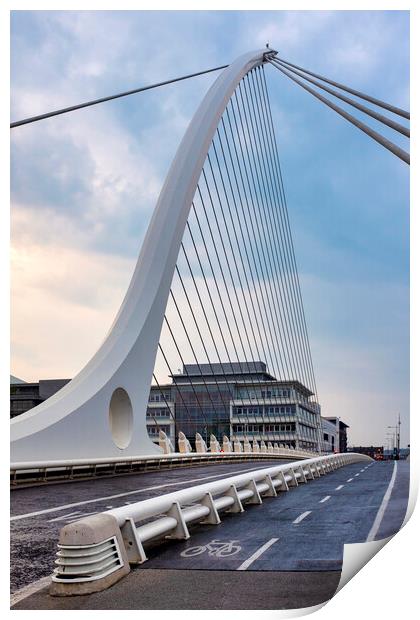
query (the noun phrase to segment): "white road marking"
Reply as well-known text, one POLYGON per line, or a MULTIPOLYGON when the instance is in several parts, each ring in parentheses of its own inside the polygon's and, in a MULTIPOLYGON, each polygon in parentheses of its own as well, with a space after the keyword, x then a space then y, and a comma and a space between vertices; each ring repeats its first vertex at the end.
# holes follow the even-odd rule
POLYGON ((313 511, 307 511, 303 513, 293 521, 293 524, 297 524, 299 523, 311 513, 313 511))
POLYGON ((335 490, 339 490, 343 488, 343 485, 339 485, 338 488, 337 486, 335 490))
POLYGON ((371 529, 366 539, 366 542, 370 542, 374 540, 377 533, 378 532, 384 516, 385 511, 388 505, 395 482, 397 470, 397 461, 394 461, 394 466, 393 471, 390 482, 387 489, 371 529))
POLYGON ((356 473, 355 476, 356 477, 360 475, 359 473, 356 473))
POLYGON ((10 521, 15 521, 40 515, 63 510, 91 503, 100 502, 145 492, 153 490, 192 483, 210 479, 233 476, 233 475, 247 472, 266 467, 265 464, 259 467, 254 467, 244 470, 237 470, 232 472, 201 477, 153 486, 145 488, 103 497, 76 502, 60 506, 20 515, 11 516, 10 521))
POLYGON ((76 521, 82 518, 96 514, 97 514, 97 511, 96 511, 85 513, 81 511, 75 511, 75 512, 64 514, 66 515, 61 515, 57 517, 47 521, 52 522, 65 521, 69 523, 76 521))
POLYGON ((245 570, 272 545, 280 539, 277 538, 272 538, 261 547, 252 555, 239 566, 236 570, 245 570))
POLYGON ((24 599, 47 586, 51 583, 51 579, 52 575, 44 577, 18 590, 11 595, 11 601, 10 603, 11 607, 19 602, 24 599))
POLYGON ((73 511, 75 512, 68 513, 64 515, 61 515, 55 518, 48 520, 48 522, 52 522, 63 521, 68 519, 72 519, 70 518, 80 516, 83 514, 81 511, 73 511))
POLYGON ((346 481, 349 482, 350 482, 354 479, 352 478, 350 478, 346 481))
POLYGON ((323 503, 327 501, 332 497, 330 496, 326 496, 318 503, 323 503))

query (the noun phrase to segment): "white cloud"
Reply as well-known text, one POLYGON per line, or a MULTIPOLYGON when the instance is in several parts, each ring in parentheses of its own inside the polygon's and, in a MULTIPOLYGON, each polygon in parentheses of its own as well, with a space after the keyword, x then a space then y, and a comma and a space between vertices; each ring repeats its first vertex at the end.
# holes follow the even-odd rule
MULTIPOLYGON (((12 267, 12 372, 26 379, 74 375, 95 351, 108 330, 126 290, 140 243, 167 169, 191 115, 215 74, 167 87, 112 104, 106 104, 13 131, 11 148, 19 154, 18 167, 32 162, 15 194, 12 215, 13 262, 12 267)), ((344 81, 371 83, 377 72, 388 70, 390 54, 395 48, 395 28, 384 28, 379 15, 366 29, 362 18, 350 14, 351 24, 337 17, 337 12, 273 12, 237 13, 235 37, 224 31, 224 13, 168 16, 166 21, 159 14, 159 30, 148 27, 149 18, 124 12, 67 12, 39 13, 37 20, 44 27, 39 42, 14 42, 16 63, 13 75, 13 115, 15 119, 173 76, 227 61, 249 48, 271 44, 285 58, 344 81)), ((360 312, 360 334, 372 319, 361 308, 369 289, 353 282, 346 272, 343 286, 303 274, 302 281, 313 345, 315 364, 324 412, 335 416, 339 410, 352 425, 351 438, 361 437, 364 408, 368 406, 381 421, 379 412, 397 407, 403 395, 388 381, 395 364, 393 347, 379 347, 384 322, 377 322, 377 351, 348 341, 345 320, 356 329, 352 308, 360 312), (336 341, 330 333, 342 307, 344 337, 336 341)), ((313 137, 298 106, 292 108, 279 87, 271 101, 283 148, 301 149, 310 154, 302 183, 312 180, 316 166, 306 140, 313 137)), ((301 235, 313 252, 313 269, 345 258, 339 251, 301 235)), ((406 293, 397 284, 375 291, 375 299, 383 304, 406 293)), ((392 317, 396 338, 406 317, 396 312, 392 317)), ((338 174, 327 182, 337 191, 343 180, 338 174)), ((383 207, 379 199, 368 211, 380 212, 383 207)), ((170 357, 175 369, 180 364, 175 355, 170 357)), ((160 362, 161 374, 167 375, 167 368, 160 362)), ((185 338, 181 341, 185 350, 189 349, 185 338)), ((398 98, 407 97, 402 87, 398 98)), ((392 79, 385 88, 394 88, 392 79)))
POLYGON ((59 242, 48 246, 31 243, 23 235, 11 245, 11 299, 12 311, 11 334, 13 354, 12 371, 26 380, 36 380, 40 378, 71 377, 90 359, 104 338, 121 303, 134 267, 133 260, 69 248, 59 242))

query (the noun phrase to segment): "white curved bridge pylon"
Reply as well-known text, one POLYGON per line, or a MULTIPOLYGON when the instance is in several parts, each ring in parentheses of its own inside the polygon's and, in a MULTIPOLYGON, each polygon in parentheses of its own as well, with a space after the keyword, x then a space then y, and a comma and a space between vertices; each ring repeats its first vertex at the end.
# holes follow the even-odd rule
POLYGON ((98 351, 74 379, 48 400, 11 421, 11 461, 23 461, 140 455, 160 452, 159 448, 149 439, 146 428, 146 412, 154 364, 166 305, 182 238, 197 185, 209 147, 227 103, 241 80, 248 72, 265 62, 265 56, 277 53, 272 50, 265 49, 243 54, 221 73, 207 93, 190 123, 176 154, 163 186, 144 240, 134 273, 124 300, 109 332, 98 351))

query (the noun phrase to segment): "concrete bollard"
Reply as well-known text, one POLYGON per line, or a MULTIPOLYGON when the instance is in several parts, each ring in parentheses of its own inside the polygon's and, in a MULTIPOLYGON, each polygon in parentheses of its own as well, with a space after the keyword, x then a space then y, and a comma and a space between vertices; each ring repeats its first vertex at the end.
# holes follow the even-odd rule
POLYGON ((228 437, 225 434, 223 437, 223 451, 224 453, 228 453, 232 452, 232 444, 228 437))
POLYGON ((175 451, 173 446, 170 440, 164 431, 160 430, 159 433, 159 447, 163 450, 163 454, 167 454, 174 453, 175 451))
POLYGON ((186 437, 184 433, 180 430, 178 437, 179 452, 182 453, 192 453, 193 451, 191 445, 189 441, 186 437))
POLYGON ((252 446, 252 452, 255 453, 259 453, 260 451, 260 447, 257 441, 255 440, 254 439, 252 446))
POLYGON ((262 440, 260 446, 260 452, 263 453, 267 453, 267 447, 264 441, 265 440, 262 440))
POLYGON ((196 433, 195 438, 195 448, 197 453, 206 453, 207 451, 207 446, 205 442, 200 433, 196 433))
POLYGON ((212 453, 216 453, 221 452, 221 449, 220 444, 215 436, 212 434, 210 437, 210 449, 212 453))
POLYGON ((267 447, 267 453, 268 453, 272 454, 274 451, 272 442, 268 442, 267 447))
POLYGON ((234 452, 236 453, 240 453, 244 450, 242 450, 242 446, 241 442, 237 439, 235 439, 234 442, 234 452))
POLYGON ((66 596, 88 594, 104 590, 118 581, 130 572, 130 566, 122 535, 116 518, 110 514, 100 513, 67 525, 62 528, 60 532, 56 565, 50 588, 50 594, 54 596, 66 596), (102 561, 105 553, 107 557, 107 562, 102 561))
POLYGON ((244 442, 244 452, 252 452, 251 444, 250 443, 247 437, 245 437, 244 442))

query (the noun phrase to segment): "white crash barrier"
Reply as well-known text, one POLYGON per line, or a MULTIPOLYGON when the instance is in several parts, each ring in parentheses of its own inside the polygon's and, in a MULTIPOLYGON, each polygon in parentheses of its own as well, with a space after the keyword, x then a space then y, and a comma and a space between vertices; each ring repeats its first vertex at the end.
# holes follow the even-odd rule
POLYGON ((56 565, 50 590, 53 595, 65 595, 85 593, 104 589, 128 573, 130 564, 135 565, 143 563, 147 558, 143 544, 152 539, 165 538, 186 539, 190 537, 189 525, 193 523, 218 524, 224 513, 241 513, 246 504, 260 503, 267 497, 273 497, 292 488, 316 479, 342 466, 361 461, 373 462, 369 456, 353 453, 321 456, 252 471, 159 496, 107 511, 67 525, 60 532, 56 565))

